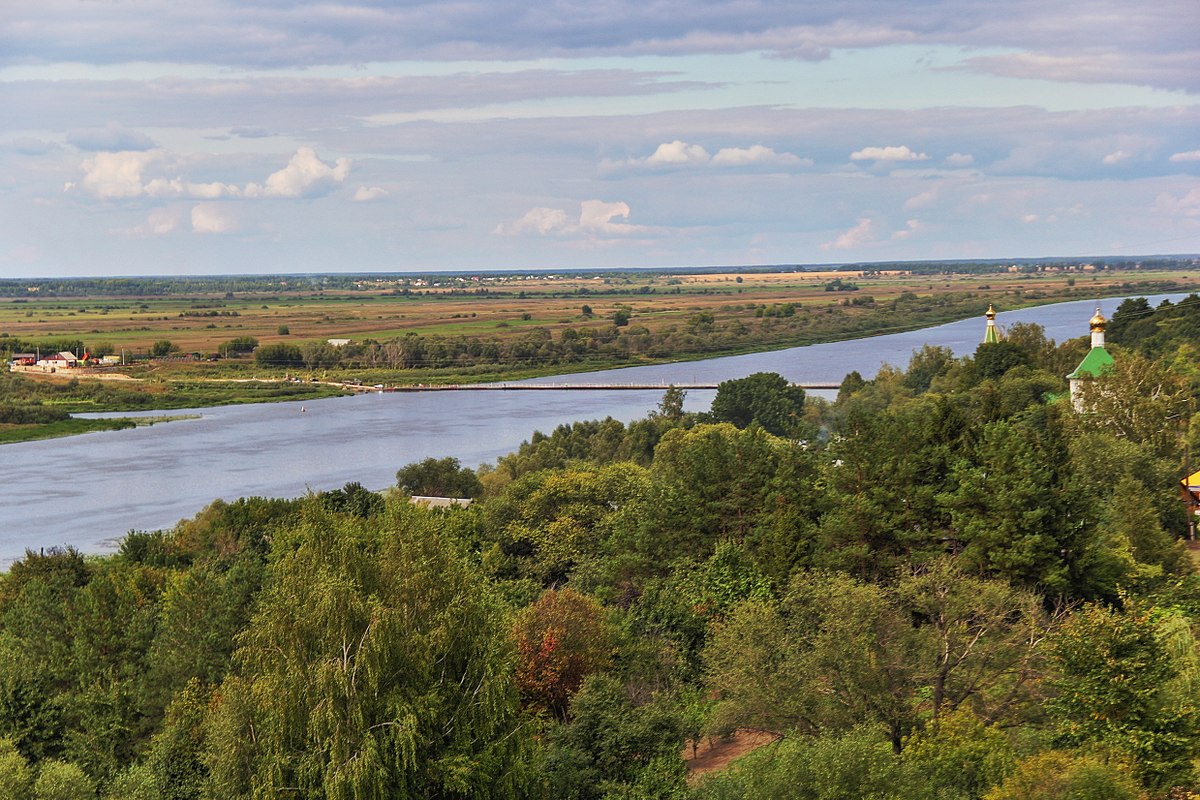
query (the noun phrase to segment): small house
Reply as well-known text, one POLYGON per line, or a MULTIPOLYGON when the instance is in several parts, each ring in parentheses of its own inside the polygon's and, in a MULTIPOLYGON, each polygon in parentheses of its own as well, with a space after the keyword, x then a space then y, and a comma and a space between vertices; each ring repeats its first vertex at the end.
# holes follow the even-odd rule
POLYGON ((67 351, 63 351, 53 355, 47 356, 37 362, 37 366, 48 367, 53 369, 62 368, 73 368, 78 364, 78 360, 75 355, 67 351))

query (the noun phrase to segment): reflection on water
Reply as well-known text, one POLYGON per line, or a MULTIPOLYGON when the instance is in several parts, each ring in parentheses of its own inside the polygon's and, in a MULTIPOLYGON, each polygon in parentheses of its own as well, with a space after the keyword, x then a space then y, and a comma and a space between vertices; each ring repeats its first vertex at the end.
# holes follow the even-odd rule
MULTIPOLYGON (((454 456, 470 467, 493 460, 513 450, 536 429, 548 431, 561 423, 610 416, 625 422, 646 416, 661 400, 661 391, 542 392, 389 393, 311 401, 202 409, 200 419, 0 447, 5 500, 0 506, 0 567, 22 555, 25 549, 70 544, 87 553, 108 551, 127 531, 163 528, 194 514, 217 497, 231 500, 244 496, 294 497, 356 481, 372 489, 390 485, 399 466, 428 457, 454 456)), ((640 367, 572 376, 589 383, 711 383, 762 371, 778 372, 794 382, 835 383, 853 369, 870 378, 884 362, 904 367, 913 351, 926 344, 950 347, 960 356, 974 351, 983 334, 983 317, 906 333, 757 354, 651 367, 640 367)), ((1056 341, 1084 335, 1095 304, 1083 301, 999 314, 998 323, 1039 322, 1056 341)), ((714 392, 692 391, 687 398, 688 410, 706 410, 714 392)), ((1120 300, 1109 299, 1101 304, 1110 317, 1120 300)), ((534 380, 541 383, 571 380, 561 376, 534 380)))

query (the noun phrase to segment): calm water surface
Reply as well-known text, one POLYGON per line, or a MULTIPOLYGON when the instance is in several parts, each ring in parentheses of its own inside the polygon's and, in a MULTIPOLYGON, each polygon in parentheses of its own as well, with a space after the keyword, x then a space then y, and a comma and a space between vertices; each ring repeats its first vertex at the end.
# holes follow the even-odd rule
MULTIPOLYGON (((646 416, 660 401, 662 391, 542 392, 387 393, 313 401, 199 409, 202 418, 135 429, 0 446, 0 478, 7 492, 0 506, 0 569, 23 554, 26 549, 70 544, 87 553, 108 552, 128 530, 153 530, 192 516, 215 498, 230 500, 245 496, 294 497, 356 481, 376 490, 392 484, 398 467, 428 457, 454 456, 471 467, 511 452, 536 429, 548 431, 565 422, 611 416, 624 422, 646 416)), ((904 367, 913 351, 926 344, 951 347, 958 356, 973 352, 984 334, 983 316, 973 319, 906 333, 679 364, 633 368, 536 379, 534 384, 577 380, 590 383, 711 383, 761 371, 778 372, 796 383, 838 382, 852 369, 871 378, 885 362, 904 367)), ((1079 301, 999 314, 998 323, 1037 322, 1057 341, 1088 334, 1087 323, 1097 303, 1079 301)), ((706 410, 714 392, 693 390, 687 397, 688 410, 706 410)), ((1100 304, 1108 317, 1121 300, 1108 298, 1100 304)), ((1185 295, 1159 295, 1149 300, 1178 299, 1185 295)))

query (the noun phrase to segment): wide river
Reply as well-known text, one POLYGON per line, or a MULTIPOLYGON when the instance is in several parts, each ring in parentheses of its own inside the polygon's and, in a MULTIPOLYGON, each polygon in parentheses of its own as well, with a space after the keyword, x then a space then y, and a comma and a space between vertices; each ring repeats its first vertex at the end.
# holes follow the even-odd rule
MULTIPOLYGON (((0 506, 0 570, 30 549, 70 544, 86 553, 110 552, 128 531, 164 528, 194 514, 217 497, 230 500, 245 496, 294 497, 356 481, 374 490, 390 485, 399 466, 428 457, 454 456, 469 467, 492 461, 513 450, 535 430, 549 431, 561 423, 608 417, 628 421, 646 416, 661 401, 662 389, 647 391, 626 390, 396 393, 362 395, 316 401, 219 407, 169 413, 198 413, 201 418, 127 430, 0 446, 0 480, 7 496, 0 506)), ((836 383, 854 369, 869 379, 885 363, 905 367, 913 351, 926 344, 949 347, 958 355, 972 353, 985 333, 982 314, 977 318, 909 332, 748 355, 537 379, 539 383, 667 384, 713 383, 762 371, 777 372, 796 383, 836 383)), ((1076 301, 998 314, 998 323, 1037 322, 1057 341, 1086 335, 1096 302, 1076 301)), ((685 406, 690 410, 707 410, 714 391, 689 391, 685 406)), ((1109 317, 1121 299, 1106 299, 1099 304, 1109 317)), ((1185 295, 1160 295, 1149 298, 1153 304, 1185 295)))

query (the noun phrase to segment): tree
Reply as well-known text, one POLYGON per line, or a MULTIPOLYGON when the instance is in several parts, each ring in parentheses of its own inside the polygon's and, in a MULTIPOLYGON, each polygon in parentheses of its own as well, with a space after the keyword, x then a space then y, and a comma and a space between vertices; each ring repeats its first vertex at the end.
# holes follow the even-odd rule
POLYGON ((8 739, 0 739, 0 800, 28 800, 33 782, 33 772, 25 758, 18 750, 12 741, 8 739))
POLYGON ((281 343, 264 345, 256 349, 254 354, 256 363, 262 366, 285 367, 301 367, 304 362, 304 356, 298 346, 281 343))
POLYGON ((451 457, 436 459, 431 457, 419 462, 413 462, 401 468, 396 474, 397 484, 400 489, 413 496, 428 496, 462 498, 476 498, 483 492, 483 486, 474 470, 461 466, 458 459, 451 457))
POLYGON ((704 652, 710 686, 720 694, 710 725, 714 732, 726 732, 742 726, 782 732, 814 733, 832 730, 847 730, 862 723, 883 724, 897 753, 903 738, 916 722, 913 703, 912 623, 878 586, 860 583, 837 573, 799 573, 780 603, 748 601, 737 606, 716 630, 704 652))
POLYGON ((998 378, 1016 366, 1028 366, 1031 362, 1031 355, 1022 347, 1013 341, 1002 341, 993 343, 985 343, 978 346, 974 356, 974 364, 976 373, 979 379, 998 378))
POLYGON ((1032 756, 1018 764, 1014 772, 1001 784, 984 795, 984 800, 1141 800, 1144 796, 1135 780, 1117 763, 1106 762, 1100 756, 1085 753, 1051 750, 1032 756))
POLYGON ((619 327, 627 326, 631 318, 631 311, 624 309, 617 309, 613 315, 613 322, 614 326, 619 327))
POLYGON ((179 348, 166 339, 155 341, 151 347, 150 351, 150 355, 154 357, 165 357, 173 352, 177 352, 179 348))
POLYGON ((793 435, 802 429, 805 393, 802 388, 792 385, 780 375, 773 373, 756 373, 744 378, 725 381, 719 384, 710 412, 715 421, 732 423, 742 429, 757 421, 768 432, 780 436, 793 435))
POLYGON ((903 795, 908 800, 942 800, 952 798, 970 800, 981 797, 987 790, 998 784, 1012 771, 1015 759, 1012 743, 1006 734, 997 727, 986 725, 968 709, 963 708, 941 718, 924 730, 915 733, 905 741, 902 756, 911 790, 903 795))
POLYGON ((1082 569, 1090 563, 1088 517, 1081 498, 1070 489, 1072 470, 1060 408, 1037 406, 1009 420, 1000 420, 986 424, 972 458, 959 461, 950 475, 955 488, 941 495, 939 501, 950 514, 952 543, 976 574, 1007 579, 1029 588, 1038 587, 1051 594, 1081 594, 1091 591, 1090 576, 1082 569))
POLYGON ((234 338, 219 346, 218 353, 223 357, 228 358, 252 352, 258 347, 259 343, 256 338, 248 336, 234 338))
POLYGON ((1058 694, 1049 702, 1061 743, 1071 746, 1098 745, 1116 750, 1132 760, 1142 778, 1161 788, 1187 784, 1193 779, 1193 761, 1200 753, 1200 705, 1197 701, 1196 644, 1188 625, 1166 625, 1172 618, 1128 598, 1124 612, 1091 603, 1071 616, 1052 640, 1051 655, 1055 673, 1052 683, 1058 694))
POLYGON ((658 406, 657 415, 672 421, 676 421, 682 418, 684 413, 684 402, 687 392, 673 385, 667 388, 658 406))
POLYGON ((407 503, 393 503, 385 513, 366 520, 331 515, 311 503, 297 528, 276 533, 271 573, 235 658, 236 669, 214 696, 204 761, 210 771, 207 795, 277 797, 286 789, 300 796, 369 800, 389 798, 514 796, 528 792, 530 735, 519 713, 509 616, 495 592, 432 523, 432 518, 407 503))
POLYGON ((55 760, 45 760, 39 766, 38 775, 33 785, 33 800, 90 800, 95 797, 95 787, 84 771, 74 764, 55 760))
POLYGON ((567 720, 570 701, 587 676, 610 665, 613 647, 612 637, 598 602, 569 588, 548 590, 533 604, 522 611, 515 624, 517 655, 517 681, 527 705, 535 710, 549 712, 560 720, 567 720))

